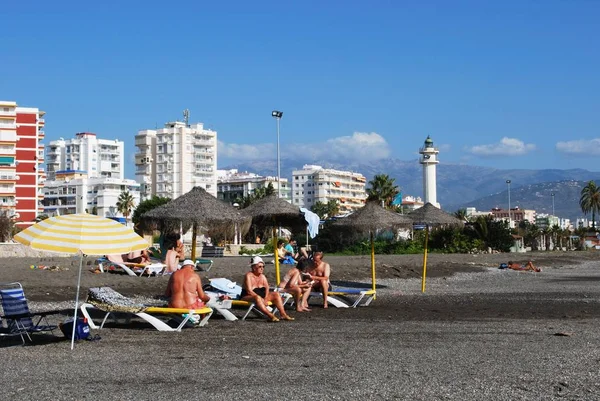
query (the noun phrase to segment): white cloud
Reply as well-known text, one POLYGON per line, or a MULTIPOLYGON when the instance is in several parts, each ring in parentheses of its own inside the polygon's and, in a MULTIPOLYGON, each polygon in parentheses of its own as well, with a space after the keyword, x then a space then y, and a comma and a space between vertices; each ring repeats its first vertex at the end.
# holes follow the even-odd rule
POLYGON ((244 161, 261 160, 265 158, 265 154, 276 154, 276 145, 271 143, 261 144, 227 144, 221 141, 218 141, 218 156, 219 160, 224 159, 235 161, 244 161))
POLYGON ((557 142, 556 147, 557 151, 568 154, 600 155, 600 138, 595 138, 590 140, 577 140, 562 142, 557 142))
MULTIPOLYGON (((356 132, 352 135, 333 138, 320 143, 300 143, 284 146, 281 150, 281 159, 293 160, 298 159, 304 161, 315 161, 319 160, 334 161, 353 159, 363 161, 372 161, 390 157, 391 152, 387 141, 380 135, 374 132, 368 133, 356 132)), ((219 165, 223 159, 242 162, 265 159, 265 155, 276 155, 276 145, 271 143, 265 144, 229 144, 219 141, 218 148, 219 165)))
POLYGON ((388 144, 382 136, 374 132, 368 133, 356 132, 351 136, 345 136, 329 139, 323 144, 319 144, 313 147, 312 157, 316 160, 347 160, 351 158, 355 160, 366 161, 370 161, 388 158, 391 152, 388 144))
POLYGON ((482 145, 477 145, 466 149, 466 151, 472 154, 480 156, 517 156, 524 155, 536 149, 535 144, 526 144, 521 140, 514 138, 503 137, 498 143, 482 145))

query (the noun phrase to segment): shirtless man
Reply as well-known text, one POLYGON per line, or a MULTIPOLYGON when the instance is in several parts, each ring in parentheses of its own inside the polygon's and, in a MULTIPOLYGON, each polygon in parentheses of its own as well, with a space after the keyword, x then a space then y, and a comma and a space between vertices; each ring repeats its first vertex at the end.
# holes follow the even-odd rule
POLYGON ((287 314, 284 308, 280 294, 277 292, 270 292, 267 277, 263 274, 264 270, 264 263, 261 257, 256 256, 251 258, 251 271, 247 273, 244 278, 243 287, 240 298, 245 301, 254 302, 257 308, 264 314, 265 314, 270 322, 276 322, 280 320, 271 312, 267 309, 269 301, 278 309, 283 320, 296 320, 287 314))
POLYGON ((181 269, 173 273, 169 280, 166 292, 166 296, 170 298, 169 303, 169 307, 175 308, 196 309, 203 308, 210 298, 203 291, 200 277, 194 272, 195 266, 193 261, 188 259, 184 261, 181 269))
POLYGON ((328 303, 327 299, 330 288, 329 275, 330 277, 330 265, 322 260, 323 256, 323 252, 318 251, 313 254, 313 264, 312 268, 308 272, 312 281, 313 281, 312 288, 322 293, 324 302, 323 304, 323 308, 328 308, 328 303))

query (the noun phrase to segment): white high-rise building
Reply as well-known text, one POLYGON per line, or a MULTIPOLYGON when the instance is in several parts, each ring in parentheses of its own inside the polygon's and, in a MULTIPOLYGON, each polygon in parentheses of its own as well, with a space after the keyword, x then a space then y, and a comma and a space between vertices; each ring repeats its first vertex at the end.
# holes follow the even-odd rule
POLYGON ((217 193, 217 132, 204 128, 202 123, 188 125, 183 122, 176 121, 168 123, 161 129, 139 131, 135 138, 135 144, 138 150, 135 155, 136 179, 141 185, 141 199, 145 200, 155 196, 167 197, 174 199, 188 192, 196 186, 201 186, 209 193, 216 197, 217 193))
POLYGON ((44 195, 44 213, 48 215, 59 215, 85 212, 105 217, 119 218, 124 216, 116 208, 116 204, 121 193, 128 191, 134 200, 135 205, 139 204, 140 196, 139 185, 136 181, 124 178, 124 141, 99 139, 92 132, 77 133, 74 139, 62 139, 50 142, 47 146, 47 153, 48 177, 44 183, 43 191, 44 195))
POLYGON ((104 217, 120 218, 124 215, 117 211, 116 204, 122 192, 128 191, 132 197, 136 206, 140 203, 140 184, 134 180, 105 177, 89 177, 82 171, 65 170, 57 172, 54 180, 46 180, 44 187, 44 213, 51 216, 78 213, 89 213, 104 217))
POLYGON ((77 133, 73 139, 61 139, 49 142, 46 149, 47 178, 53 181, 56 177, 56 172, 70 170, 87 172, 87 176, 91 178, 102 177, 124 179, 124 142, 119 140, 98 139, 95 133, 84 132, 77 133))
POLYGON ((315 165, 304 165, 302 169, 293 171, 293 177, 291 189, 293 205, 309 209, 317 202, 327 203, 331 200, 337 200, 339 205, 340 213, 348 213, 363 207, 367 198, 365 187, 366 179, 362 174, 353 172, 330 169, 326 169, 321 166, 315 165))
POLYGON ((424 202, 430 203, 440 209, 440 205, 437 201, 436 176, 436 165, 440 163, 437 159, 438 149, 434 147, 432 139, 428 136, 425 141, 423 147, 418 151, 421 155, 420 164, 423 164, 423 180, 424 202))

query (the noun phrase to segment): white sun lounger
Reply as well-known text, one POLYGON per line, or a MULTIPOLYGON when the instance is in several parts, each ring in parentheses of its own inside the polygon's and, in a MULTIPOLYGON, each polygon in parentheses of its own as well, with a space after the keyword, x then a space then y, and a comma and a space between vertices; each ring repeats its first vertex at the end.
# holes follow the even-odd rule
POLYGON ((95 329, 102 329, 110 315, 114 313, 123 313, 128 315, 128 321, 131 315, 137 316, 149 323, 159 331, 179 331, 189 323, 193 322, 196 316, 203 315, 199 321, 194 323, 194 326, 201 327, 206 325, 213 312, 213 308, 207 307, 196 309, 157 307, 151 307, 139 304, 115 291, 109 287, 100 287, 98 288, 90 288, 88 299, 89 302, 83 303, 80 308, 84 317, 87 318, 90 328, 95 329), (90 313, 91 310, 99 310, 106 313, 102 321, 99 325, 94 322, 90 313), (179 323, 176 327, 171 326, 166 322, 156 317, 156 315, 177 317, 179 323))

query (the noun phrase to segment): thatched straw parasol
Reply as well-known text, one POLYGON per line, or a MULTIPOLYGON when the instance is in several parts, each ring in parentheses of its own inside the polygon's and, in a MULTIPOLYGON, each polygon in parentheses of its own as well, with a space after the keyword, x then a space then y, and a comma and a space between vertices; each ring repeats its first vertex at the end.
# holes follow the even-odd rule
POLYGON ((412 220, 403 215, 388 210, 384 208, 376 201, 371 201, 347 217, 337 220, 333 225, 335 226, 346 227, 361 231, 370 233, 371 251, 371 263, 372 285, 372 290, 376 290, 375 256, 374 251, 374 232, 379 229, 396 229, 402 227, 410 227, 412 224, 412 220))
POLYGON ((442 226, 446 225, 461 226, 465 223, 464 222, 448 213, 445 212, 428 202, 422 207, 406 215, 414 222, 415 225, 425 225, 425 237, 423 266, 422 285, 422 292, 425 292, 426 278, 427 254, 429 227, 432 226, 442 226))
POLYGON ((240 211, 242 215, 252 219, 252 224, 267 226, 271 226, 273 230, 273 243, 275 256, 276 280, 278 285, 280 281, 280 276, 279 261, 277 249, 277 242, 276 227, 281 226, 295 229, 299 228, 306 229, 307 223, 299 208, 280 198, 275 195, 270 195, 261 199, 240 211))
POLYGON ((177 224, 182 224, 193 227, 192 250, 192 259, 195 259, 196 247, 196 238, 198 227, 204 227, 211 230, 223 230, 226 228, 230 228, 232 224, 244 225, 243 223, 250 220, 233 207, 217 199, 200 187, 194 187, 191 191, 175 199, 164 205, 160 206, 145 213, 142 217, 152 222, 160 224, 163 227, 173 227, 177 224))

